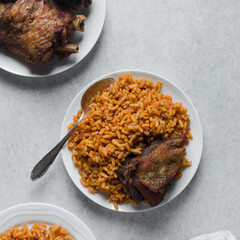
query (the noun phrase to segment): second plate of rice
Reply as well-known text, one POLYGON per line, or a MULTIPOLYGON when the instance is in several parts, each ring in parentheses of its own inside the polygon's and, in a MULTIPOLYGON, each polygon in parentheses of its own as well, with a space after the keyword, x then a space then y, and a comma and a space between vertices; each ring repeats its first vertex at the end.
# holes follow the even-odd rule
POLYGON ((125 212, 137 212, 155 209, 147 204, 139 204, 137 205, 132 202, 118 178, 117 172, 126 157, 131 154, 138 155, 146 148, 146 143, 142 140, 146 138, 151 141, 158 136, 167 139, 175 137, 180 134, 185 133, 190 140, 186 148, 186 153, 182 160, 182 166, 178 173, 178 179, 172 181, 172 183, 164 199, 157 207, 162 206, 173 199, 184 190, 191 180, 197 170, 201 157, 203 141, 201 125, 197 112, 190 100, 182 90, 168 80, 155 74, 143 71, 131 70, 126 70, 108 74, 95 80, 85 87, 74 99, 70 105, 64 118, 61 131, 61 139, 67 132, 81 115, 80 102, 82 96, 86 89, 96 82, 104 78, 113 78, 117 81, 105 90, 103 94, 99 93, 92 99, 90 111, 70 138, 67 145, 62 149, 62 156, 66 170, 77 187, 89 198, 100 205, 109 209, 125 212))
POLYGON ((0 212, 0 240, 18 240, 22 239, 35 240, 41 239, 48 240, 97 240, 89 228, 77 217, 70 212, 64 209, 54 205, 43 203, 25 203, 15 206, 11 207, 0 212))

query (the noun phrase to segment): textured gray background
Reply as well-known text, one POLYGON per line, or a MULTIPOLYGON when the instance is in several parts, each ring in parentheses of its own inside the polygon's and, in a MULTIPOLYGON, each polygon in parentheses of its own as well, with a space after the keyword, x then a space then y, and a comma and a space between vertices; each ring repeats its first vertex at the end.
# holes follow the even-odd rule
POLYGON ((146 239, 185 240, 204 233, 227 229, 240 239, 240 210, 239 206, 240 194, 239 184, 240 180, 240 150, 239 146, 240 132, 240 94, 240 2, 235 0, 130 0, 108 0, 106 21, 101 37, 93 50, 81 63, 68 71, 54 77, 33 79, 15 76, 0 69, 0 210, 20 203, 39 201, 58 205, 71 211, 82 219, 92 230, 98 239, 126 239, 141 240, 146 239), (191 99, 198 111, 201 119, 204 135, 204 146, 202 160, 196 176, 184 192, 175 200, 163 207, 146 213, 132 214, 117 213, 102 208, 89 200, 74 186, 65 170, 60 155, 46 176, 37 182, 30 182, 29 175, 32 167, 59 139, 61 123, 67 108, 75 95, 90 81, 106 73, 127 68, 133 68, 151 71, 166 77, 181 87, 191 99))

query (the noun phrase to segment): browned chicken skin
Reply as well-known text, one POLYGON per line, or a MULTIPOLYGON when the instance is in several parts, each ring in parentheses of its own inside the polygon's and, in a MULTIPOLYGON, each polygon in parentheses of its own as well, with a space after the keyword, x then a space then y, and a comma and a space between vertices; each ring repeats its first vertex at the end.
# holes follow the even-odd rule
POLYGON ((183 155, 185 151, 185 145, 187 138, 185 134, 182 134, 172 139, 166 140, 158 140, 154 142, 148 147, 144 150, 142 154, 134 158, 128 163, 120 168, 119 173, 121 181, 125 184, 126 188, 130 193, 133 199, 133 200, 140 201, 146 199, 151 206, 155 206, 160 203, 163 199, 169 183, 177 174, 180 168, 183 155))
POLYGON ((85 17, 82 15, 74 15, 69 9, 65 8, 56 0, 18 0, 13 3, 6 3, 0 2, 0 41, 3 46, 9 50, 25 58, 26 63, 35 64, 43 62, 48 62, 53 57, 54 53, 60 57, 64 57, 77 52, 78 48, 77 44, 68 44, 68 40, 74 30, 84 31, 84 23, 85 17))

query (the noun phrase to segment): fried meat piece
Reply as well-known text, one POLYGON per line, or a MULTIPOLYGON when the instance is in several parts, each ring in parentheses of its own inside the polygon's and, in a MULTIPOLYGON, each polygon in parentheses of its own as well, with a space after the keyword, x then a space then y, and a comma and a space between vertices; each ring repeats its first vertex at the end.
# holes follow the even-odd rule
POLYGON ((35 64, 50 61, 54 54, 56 54, 61 58, 69 55, 78 52, 78 48, 77 44, 68 44, 68 40, 74 30, 84 31, 84 23, 85 17, 81 15, 76 15, 66 9, 55 0, 18 0, 13 3, 6 3, 0 2, 0 42, 5 48, 25 58, 26 63, 35 64))
POLYGON ((182 134, 172 139, 164 140, 157 140, 144 150, 142 154, 132 159, 120 168, 118 173, 121 180, 130 194, 133 200, 140 201, 144 199, 148 201, 151 206, 155 206, 161 202, 164 198, 169 182, 175 177, 179 170, 181 166, 181 162, 185 151, 185 144, 187 140, 186 134, 182 134))

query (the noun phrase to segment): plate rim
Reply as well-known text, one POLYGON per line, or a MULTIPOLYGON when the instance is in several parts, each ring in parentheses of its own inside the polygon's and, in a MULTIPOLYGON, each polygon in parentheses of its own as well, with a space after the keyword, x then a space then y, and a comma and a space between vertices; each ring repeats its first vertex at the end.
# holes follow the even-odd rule
MULTIPOLYGON (((200 136, 198 136, 201 144, 199 150, 200 148, 200 153, 198 157, 198 161, 196 167, 196 168, 189 179, 188 182, 180 192, 174 197, 168 201, 164 202, 160 205, 143 209, 135 210, 124 210, 112 208, 108 207, 97 202, 92 199, 80 189, 79 188, 76 184, 73 177, 69 172, 64 160, 63 151, 61 150, 62 161, 63 161, 65 169, 74 184, 82 194, 92 201, 96 204, 107 209, 118 212, 125 213, 134 213, 150 211, 164 206, 164 205, 169 203, 175 199, 182 193, 184 192, 184 191, 191 182, 195 175, 199 167, 201 161, 203 149, 203 132, 201 123, 199 115, 196 109, 191 100, 181 88, 167 78, 159 74, 158 74, 148 71, 136 69, 128 69, 124 70, 120 70, 111 72, 103 75, 97 78, 90 82, 79 91, 73 99, 67 109, 64 116, 61 127, 60 134, 60 139, 61 139, 65 136, 64 129, 64 124, 68 115, 67 113, 68 113, 74 103, 83 92, 92 85, 96 82, 99 81, 104 78, 109 77, 113 75, 120 75, 126 73, 132 73, 133 76, 135 74, 133 73, 140 74, 144 74, 151 75, 156 78, 161 79, 162 79, 167 82, 183 94, 190 104, 195 115, 199 128, 200 136)), ((67 147, 65 145, 63 148, 67 147)), ((80 174, 79 176, 79 181, 80 179, 80 174)))
MULTIPOLYGON (((0 211, 0 217, 6 217, 6 214, 14 213, 15 212, 16 213, 15 218, 16 216, 20 216, 25 213, 19 214, 18 210, 30 210, 28 209, 35 210, 40 210, 44 208, 45 209, 56 211, 58 213, 64 218, 66 218, 66 216, 71 217, 75 223, 76 224, 81 224, 88 232, 88 234, 90 234, 92 238, 92 239, 96 240, 96 238, 92 231, 91 230, 81 219, 71 212, 70 211, 56 205, 51 204, 47 203, 35 202, 25 202, 27 203, 18 204, 7 208, 0 211)), ((73 226, 73 222, 68 223, 73 226)), ((1 224, 0 227, 1 229, 1 224)))
MULTIPOLYGON (((8 73, 18 76, 30 78, 39 78, 55 76, 59 74, 65 73, 67 71, 74 67, 87 57, 91 51, 92 51, 98 40, 101 35, 105 23, 106 15, 106 0, 101 0, 102 3, 104 8, 103 18, 102 23, 96 38, 93 43, 88 52, 85 53, 80 60, 77 61, 72 65, 70 67, 58 72, 54 73, 55 72, 48 74, 41 75, 33 74, 19 73, 14 70, 11 70, 11 71, 7 68, 0 65, 0 69, 8 73)), ((45 64, 47 64, 46 62, 45 64)))

